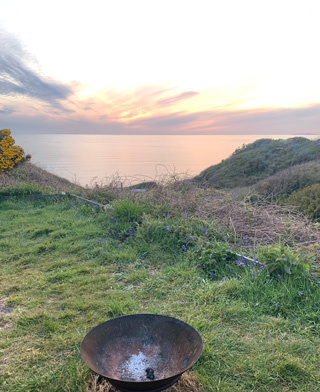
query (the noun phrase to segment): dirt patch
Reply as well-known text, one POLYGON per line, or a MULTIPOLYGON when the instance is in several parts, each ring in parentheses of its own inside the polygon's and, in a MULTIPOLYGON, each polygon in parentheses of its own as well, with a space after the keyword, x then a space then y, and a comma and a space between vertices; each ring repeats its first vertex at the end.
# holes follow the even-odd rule
MULTIPOLYGON (((196 376, 190 373, 185 373, 178 382, 171 387, 165 390, 165 392, 199 392, 203 391, 198 380, 196 376)), ((92 375, 87 387, 86 392, 118 392, 118 390, 113 387, 105 380, 97 375, 93 376, 92 375)))
POLYGON ((2 298, 0 298, 0 330, 6 329, 11 327, 13 325, 7 321, 6 318, 7 315, 13 312, 14 308, 14 307, 7 305, 6 304, 6 299, 2 298))

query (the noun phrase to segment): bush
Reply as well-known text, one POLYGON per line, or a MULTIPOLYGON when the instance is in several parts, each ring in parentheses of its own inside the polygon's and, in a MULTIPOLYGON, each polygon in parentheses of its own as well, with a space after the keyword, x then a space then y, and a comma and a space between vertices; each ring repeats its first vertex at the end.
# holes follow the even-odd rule
POLYGON ((263 263, 264 266, 269 274, 269 275, 274 276, 282 277, 286 275, 292 275, 296 277, 300 277, 303 275, 309 275, 310 271, 310 265, 313 261, 313 255, 308 255, 303 252, 294 251, 289 248, 282 245, 276 245, 270 246, 260 247, 257 256, 258 260, 263 263))
POLYGON ((286 199, 286 203, 297 207, 303 212, 310 217, 314 219, 320 219, 320 184, 315 184, 294 192, 286 199))
POLYGON ((6 173, 10 170, 17 164, 25 158, 24 150, 19 146, 14 146, 15 140, 11 137, 11 133, 9 129, 2 129, 0 132, 0 172, 6 173))

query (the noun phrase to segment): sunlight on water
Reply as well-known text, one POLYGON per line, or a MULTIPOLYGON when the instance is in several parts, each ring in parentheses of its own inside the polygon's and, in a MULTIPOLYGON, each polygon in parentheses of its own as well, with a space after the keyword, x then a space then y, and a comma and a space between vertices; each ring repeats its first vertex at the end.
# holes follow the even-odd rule
MULTIPOLYGON (((183 135, 179 136, 171 135, 90 135, 58 134, 42 134, 26 135, 18 134, 13 135, 17 143, 23 147, 26 153, 31 153, 33 163, 55 174, 82 185, 91 185, 96 181, 102 181, 107 182, 116 174, 122 177, 128 183, 136 183, 155 179, 160 180, 164 175, 180 174, 193 176, 210 166, 216 164, 229 157, 237 148, 261 138, 285 139, 294 136, 288 135, 202 135, 183 135)), ((304 136, 310 138, 315 138, 315 136, 304 136)))

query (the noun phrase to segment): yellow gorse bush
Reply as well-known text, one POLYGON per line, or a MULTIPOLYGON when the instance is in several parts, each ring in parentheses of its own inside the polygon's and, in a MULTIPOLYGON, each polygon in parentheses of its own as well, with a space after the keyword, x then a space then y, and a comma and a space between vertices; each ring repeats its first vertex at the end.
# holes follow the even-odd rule
POLYGON ((0 172, 7 172, 13 168, 17 164, 25 158, 25 156, 23 148, 19 146, 15 146, 15 140, 12 138, 10 129, 2 129, 0 132, 0 172))

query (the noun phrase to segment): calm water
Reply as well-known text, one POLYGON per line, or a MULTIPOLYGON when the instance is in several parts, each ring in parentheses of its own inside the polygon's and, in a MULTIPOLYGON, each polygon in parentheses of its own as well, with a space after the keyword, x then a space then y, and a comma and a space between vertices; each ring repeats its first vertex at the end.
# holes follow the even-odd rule
POLYGON ((109 181, 114 175, 118 175, 128 182, 135 183, 151 179, 160 179, 164 176, 175 173, 179 174, 183 173, 192 176, 230 156, 237 148, 261 138, 285 139, 293 136, 287 135, 212 135, 208 136, 202 135, 184 135, 180 136, 172 135, 107 135, 39 134, 29 135, 13 134, 16 144, 21 145, 27 153, 32 154, 32 162, 50 172, 83 185, 90 185, 97 181, 109 181))

